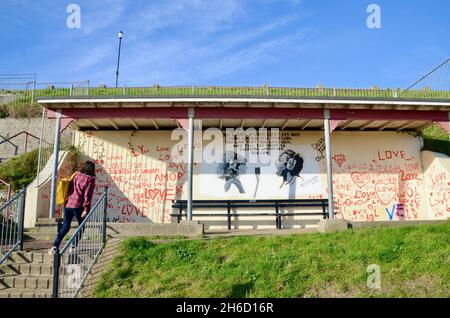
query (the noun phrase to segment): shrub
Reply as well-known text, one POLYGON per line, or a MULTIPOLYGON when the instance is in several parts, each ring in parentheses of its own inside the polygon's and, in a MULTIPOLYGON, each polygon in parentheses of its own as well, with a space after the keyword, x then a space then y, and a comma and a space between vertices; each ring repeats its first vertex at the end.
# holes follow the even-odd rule
POLYGON ((7 107, 4 105, 0 105, 0 119, 7 118, 9 116, 9 112, 7 107))
POLYGON ((1 164, 0 165, 0 179, 4 180, 11 184, 13 191, 19 190, 34 180, 36 176, 37 171, 38 157, 38 149, 32 151, 27 153, 11 159, 1 164))

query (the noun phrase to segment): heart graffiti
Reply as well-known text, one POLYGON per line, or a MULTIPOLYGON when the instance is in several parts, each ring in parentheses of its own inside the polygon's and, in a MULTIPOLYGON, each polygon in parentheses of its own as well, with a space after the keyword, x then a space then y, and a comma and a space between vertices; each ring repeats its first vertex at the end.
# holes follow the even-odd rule
POLYGON ((339 167, 342 167, 343 163, 347 160, 346 159, 344 154, 337 154, 333 156, 333 160, 337 163, 339 167))
POLYGON ((388 205, 397 195, 397 187, 394 183, 390 182, 384 183, 380 182, 382 183, 377 183, 375 186, 375 190, 377 195, 379 199, 384 205, 388 205))
POLYGON ((360 189, 367 185, 371 180, 371 177, 369 173, 363 172, 355 172, 351 173, 351 178, 352 180, 360 189))

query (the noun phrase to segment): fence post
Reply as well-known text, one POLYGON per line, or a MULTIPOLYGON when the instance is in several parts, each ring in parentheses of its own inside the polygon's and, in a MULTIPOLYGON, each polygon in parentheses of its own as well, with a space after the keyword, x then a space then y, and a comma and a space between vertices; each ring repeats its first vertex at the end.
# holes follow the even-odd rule
POLYGON ((36 81, 33 81, 32 95, 31 98, 31 105, 35 104, 34 103, 35 95, 36 81))
POLYGON ((24 219, 25 205, 26 199, 25 201, 26 195, 26 188, 21 189, 22 193, 19 199, 18 214, 19 237, 20 239, 20 249, 22 252, 23 248, 23 245, 24 241, 23 237, 24 229, 24 219))
POLYGON ((42 162, 42 158, 43 154, 42 150, 43 143, 42 143, 44 131, 44 121, 46 112, 44 107, 42 107, 41 130, 40 133, 39 145, 38 156, 37 175, 36 180, 36 187, 38 188, 40 184, 40 180, 39 179, 42 162))
POLYGON ((54 257, 53 264, 54 262, 53 271, 53 283, 52 298, 58 298, 59 290, 59 280, 60 260, 61 258, 60 253, 58 249, 54 255, 54 257))
POLYGON ((393 98, 398 98, 398 96, 397 89, 393 89, 392 91, 393 95, 393 98))
POLYGON ((24 147, 25 149, 24 148, 24 153, 27 153, 28 139, 28 132, 26 132, 25 135, 25 143, 24 147))
POLYGON ((107 223, 107 203, 108 191, 108 187, 106 187, 104 193, 104 203, 103 220, 103 231, 102 233, 103 245, 107 244, 106 243, 106 234, 107 227, 106 229, 107 223))

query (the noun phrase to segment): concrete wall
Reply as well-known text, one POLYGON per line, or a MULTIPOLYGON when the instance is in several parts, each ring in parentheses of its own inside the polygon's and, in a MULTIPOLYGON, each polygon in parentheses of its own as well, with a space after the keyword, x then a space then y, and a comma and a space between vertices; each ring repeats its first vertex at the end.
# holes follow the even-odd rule
POLYGON ((450 218, 450 157, 443 154, 427 151, 422 151, 422 159, 424 170, 425 192, 428 210, 428 219, 445 219, 450 218))
MULTIPOLYGON (((48 218, 49 214, 50 204, 51 182, 51 174, 53 161, 53 157, 52 155, 40 175, 39 187, 37 184, 35 179, 31 184, 28 185, 26 193, 25 216, 24 224, 25 228, 31 228, 35 227, 36 221, 40 218, 48 218)), ((73 172, 73 154, 68 151, 60 152, 59 157, 59 162, 58 175, 60 179, 68 176, 73 172)))
MULTIPOLYGON (((433 219, 439 217, 428 212, 420 147, 420 139, 405 133, 387 132, 334 132, 332 136, 333 178, 337 217, 355 221, 407 221, 433 219)), ((170 151, 177 141, 170 141, 171 131, 124 131, 104 132, 94 131, 90 132, 76 132, 74 140, 84 154, 80 160, 92 159, 97 162, 97 184, 95 195, 100 195, 106 185, 110 186, 109 209, 109 222, 143 222, 166 223, 171 222, 171 200, 178 198, 185 198, 186 166, 175 162, 170 151)), ((283 183, 282 177, 275 175, 276 166, 262 166, 258 182, 252 165, 248 165, 239 177, 244 193, 232 184, 227 190, 225 179, 220 179, 216 166, 209 164, 196 164, 194 170, 194 199, 203 199, 320 198, 327 198, 326 167, 324 156, 323 132, 282 132, 280 146, 282 151, 290 148, 304 157, 304 166, 299 176, 290 184, 283 183)), ((239 218, 242 226, 254 224, 255 218, 239 218)), ((257 220, 261 225, 274 226, 273 218, 257 220)), ((287 220, 293 225, 305 225, 304 216, 301 222, 294 218, 287 220)), ((196 150, 202 144, 196 140, 196 150)))
MULTIPOLYGON (((0 119, 0 142, 5 139, 22 131, 26 131, 40 138, 41 130, 41 118, 36 118, 16 119, 12 118, 0 119)), ((24 153, 25 141, 25 135, 22 135, 11 140, 11 143, 3 143, 0 147, 0 160, 13 157, 16 153, 20 154, 24 153)), ((54 137, 55 120, 46 120, 44 130, 43 139, 50 143, 53 143, 54 137)), ((70 129, 67 129, 61 134, 62 142, 70 144, 72 139, 70 129)), ((29 137, 27 147, 28 151, 38 148, 38 140, 29 137)))

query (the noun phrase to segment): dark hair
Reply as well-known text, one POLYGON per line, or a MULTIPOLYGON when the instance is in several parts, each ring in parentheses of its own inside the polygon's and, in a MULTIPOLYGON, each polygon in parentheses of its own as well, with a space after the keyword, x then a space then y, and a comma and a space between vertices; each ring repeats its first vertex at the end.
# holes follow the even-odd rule
POLYGON ((86 161, 80 171, 81 173, 92 176, 96 177, 95 170, 95 163, 91 161, 86 161))
MULTIPOLYGON (((293 158, 295 161, 295 165, 291 171, 290 170, 291 175, 295 176, 299 176, 300 173, 303 168, 304 160, 302 156, 298 153, 296 153, 292 150, 289 149, 289 150, 284 151, 280 156, 281 158, 281 155, 286 154, 289 158, 293 158)), ((285 171, 286 173, 288 172, 286 171, 285 171)))

